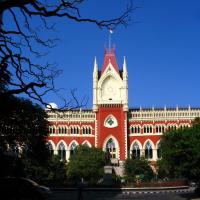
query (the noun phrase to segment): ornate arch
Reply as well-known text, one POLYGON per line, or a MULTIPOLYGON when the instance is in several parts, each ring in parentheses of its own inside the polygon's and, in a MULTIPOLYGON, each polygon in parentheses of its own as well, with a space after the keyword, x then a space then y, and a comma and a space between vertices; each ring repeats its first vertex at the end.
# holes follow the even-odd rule
POLYGON ((60 144, 63 143, 65 147, 65 149, 66 151, 68 147, 65 141, 63 140, 61 140, 57 143, 56 150, 60 150, 58 149, 60 144))
POLYGON ((103 73, 99 81, 99 86, 102 87, 102 85, 107 78, 110 77, 114 78, 119 84, 121 88, 122 84, 121 81, 122 83, 122 81, 119 75, 116 71, 111 63, 108 63, 110 64, 106 67, 109 68, 109 66, 111 70, 108 72, 108 71, 105 73, 103 73))
POLYGON ((87 140, 83 141, 82 145, 86 145, 84 144, 88 145, 91 149, 92 146, 91 143, 87 140))
POLYGON ((158 145, 160 145, 161 139, 159 139, 156 143, 155 148, 158 149, 158 145))
POLYGON ((144 150, 145 148, 145 147, 148 141, 151 143, 152 147, 152 149, 155 149, 155 146, 153 142, 151 141, 153 140, 148 139, 144 142, 143 147, 144 150))
POLYGON ((47 145, 49 142, 52 146, 54 151, 55 149, 56 151, 56 147, 55 144, 52 140, 48 140, 47 145))
POLYGON ((69 149, 70 151, 72 146, 75 142, 76 146, 79 146, 78 142, 76 140, 72 140, 68 147, 68 151, 69 149))
POLYGON ((111 114, 107 116, 104 121, 104 126, 108 128, 113 128, 118 126, 118 122, 115 116, 111 114))
POLYGON ((141 143, 137 140, 134 140, 131 145, 130 148, 130 157, 134 159, 136 158, 140 158, 141 157, 142 147, 141 143))
POLYGON ((135 142, 137 142, 141 150, 142 150, 142 145, 139 140, 135 139, 131 144, 130 147, 130 151, 132 149, 135 142))
POLYGON ((112 140, 114 144, 115 145, 113 150, 115 150, 109 153, 113 154, 111 156, 112 158, 116 158, 119 159, 119 150, 120 152, 119 144, 117 140, 113 135, 109 135, 104 141, 103 146, 103 150, 106 151, 107 151, 107 145, 110 139, 111 140, 112 140))
POLYGON ((143 146, 145 155, 146 160, 147 159, 153 159, 153 151, 155 148, 154 143, 149 139, 147 139, 144 144, 143 146))

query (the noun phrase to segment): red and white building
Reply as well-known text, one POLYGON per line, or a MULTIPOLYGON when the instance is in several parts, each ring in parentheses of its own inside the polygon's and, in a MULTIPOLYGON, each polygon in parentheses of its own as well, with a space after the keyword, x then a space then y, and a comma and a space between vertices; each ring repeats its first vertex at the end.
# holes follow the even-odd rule
POLYGON ((162 135, 166 130, 173 129, 183 128, 191 125, 191 121, 196 117, 200 117, 200 108, 178 108, 180 107, 172 108, 136 108, 132 109, 128 107, 128 75, 126 61, 125 57, 122 68, 119 68, 117 62, 114 49, 110 50, 105 50, 103 66, 99 68, 95 57, 93 76, 93 108, 86 110, 81 109, 77 110, 63 111, 56 111, 46 110, 49 116, 50 128, 49 126, 50 135, 48 138, 49 146, 52 151, 52 153, 57 154, 63 159, 68 160, 74 149, 78 145, 83 145, 94 146, 110 152, 113 163, 123 163, 124 160, 129 157, 138 157, 143 156, 152 161, 156 161, 161 156, 161 152, 159 144, 162 135))

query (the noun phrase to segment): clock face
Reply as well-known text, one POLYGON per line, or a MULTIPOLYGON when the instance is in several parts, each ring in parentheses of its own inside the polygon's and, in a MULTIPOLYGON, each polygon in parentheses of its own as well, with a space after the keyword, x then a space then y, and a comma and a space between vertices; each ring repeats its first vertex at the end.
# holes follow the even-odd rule
POLYGON ((113 94, 114 92, 114 90, 112 86, 110 86, 111 87, 108 87, 107 91, 109 92, 107 93, 113 94))
POLYGON ((105 100, 111 100, 109 99, 115 100, 119 100, 120 98, 120 88, 119 84, 116 79, 115 79, 112 77, 107 77, 109 78, 105 79, 104 83, 102 85, 102 99, 105 100))

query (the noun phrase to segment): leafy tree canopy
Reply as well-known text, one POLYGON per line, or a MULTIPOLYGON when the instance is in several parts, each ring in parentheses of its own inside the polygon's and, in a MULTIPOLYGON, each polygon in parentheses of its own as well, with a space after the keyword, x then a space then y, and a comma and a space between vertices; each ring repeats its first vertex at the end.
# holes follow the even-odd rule
POLYGON ((47 184, 54 185, 58 186, 63 184, 67 182, 66 169, 66 165, 62 160, 61 162, 58 156, 53 156, 44 163, 41 166, 41 163, 40 163, 35 160, 31 159, 26 156, 23 156, 21 160, 23 167, 23 176, 24 176, 39 182, 43 184, 47 184))
POLYGON ((165 171, 165 176, 180 178, 186 178, 190 180, 193 180, 198 181, 198 180, 200 176, 200 140, 200 126, 199 119, 195 119, 193 123, 193 126, 189 128, 185 128, 182 130, 180 129, 168 132, 164 134, 161 142, 162 154, 162 159, 159 164, 160 166, 160 171, 165 171))
POLYGON ((127 159, 125 162, 125 167, 124 165, 126 179, 129 181, 134 181, 136 178, 136 176, 140 176, 140 179, 146 181, 147 181, 151 180, 154 176, 154 175, 153 171, 148 162, 148 161, 143 158, 139 159, 127 159))
POLYGON ((84 145, 82 146, 78 146, 75 150, 74 154, 70 157, 70 161, 68 165, 67 172, 68 176, 73 179, 80 182, 81 178, 91 183, 94 183, 98 181, 103 175, 103 168, 105 164, 105 153, 101 150, 97 148, 94 147, 90 148, 84 145))
POLYGON ((45 138, 48 133, 48 126, 47 115, 45 111, 39 106, 34 104, 30 101, 22 98, 18 98, 13 96, 0 96, 0 145, 4 150, 8 150, 8 148, 15 151, 17 146, 21 147, 25 150, 27 150, 27 153, 37 159, 42 160, 46 157, 47 150, 45 143, 45 138), (9 147, 7 146, 9 143, 9 147))

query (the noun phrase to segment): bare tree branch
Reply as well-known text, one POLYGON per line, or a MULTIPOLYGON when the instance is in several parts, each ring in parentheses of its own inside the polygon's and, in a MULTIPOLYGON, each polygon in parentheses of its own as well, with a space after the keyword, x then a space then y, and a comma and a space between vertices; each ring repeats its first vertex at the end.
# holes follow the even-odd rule
MULTIPOLYGON (((130 15, 137 7, 133 7, 131 0, 124 12, 116 18, 110 19, 96 19, 84 17, 81 14, 81 5, 87 1, 85 0, 57 0, 53 1, 47 0, 1 0, 0 3, 0 77, 0 95, 26 94, 29 97, 45 105, 48 105, 43 99, 44 95, 51 91, 57 94, 59 90, 56 89, 54 83, 55 78, 60 74, 60 71, 56 69, 55 65, 47 63, 45 64, 40 63, 35 63, 35 59, 31 59, 34 57, 38 59, 39 58, 46 55, 50 49, 56 45, 57 39, 47 38, 43 38, 41 33, 45 30, 48 31, 55 31, 55 24, 49 24, 48 18, 55 17, 67 19, 77 22, 86 22, 95 24, 100 28, 114 29, 119 25, 127 26, 131 20, 130 15), (13 25, 11 29, 7 27, 2 18, 2 15, 5 11, 9 15, 13 25), (41 20, 40 26, 33 26, 33 19, 41 20)), ((71 90, 71 95, 72 99, 68 100, 62 97, 64 104, 61 108, 77 108, 83 106, 88 101, 84 98, 79 102, 75 94, 75 90, 71 90)))

